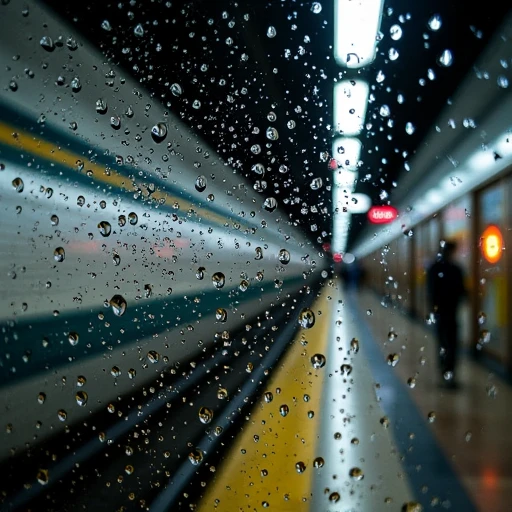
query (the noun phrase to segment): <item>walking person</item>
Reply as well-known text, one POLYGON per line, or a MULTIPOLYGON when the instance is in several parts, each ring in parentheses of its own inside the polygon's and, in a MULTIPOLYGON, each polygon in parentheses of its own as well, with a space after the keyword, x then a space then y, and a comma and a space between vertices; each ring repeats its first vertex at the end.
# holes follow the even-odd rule
POLYGON ((459 341, 459 334, 457 318, 459 306, 466 294, 464 283, 464 275, 460 266, 455 263, 454 259, 457 248, 456 242, 444 242, 436 261, 432 264, 427 273, 427 286, 429 305, 434 316, 439 352, 439 364, 442 376, 442 385, 449 388, 457 388, 456 373, 456 366, 459 341))

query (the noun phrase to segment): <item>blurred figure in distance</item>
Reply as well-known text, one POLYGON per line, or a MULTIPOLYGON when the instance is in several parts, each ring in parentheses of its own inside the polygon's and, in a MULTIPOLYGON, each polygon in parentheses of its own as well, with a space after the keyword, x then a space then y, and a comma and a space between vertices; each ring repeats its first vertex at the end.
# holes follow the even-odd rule
POLYGON ((441 251, 436 260, 427 271, 427 290, 430 309, 433 313, 438 343, 440 369, 442 373, 442 382, 444 386, 451 388, 457 388, 456 375, 456 365, 459 340, 457 317, 459 306, 466 294, 463 271, 460 266, 455 263, 454 259, 457 248, 456 242, 441 242, 441 251))

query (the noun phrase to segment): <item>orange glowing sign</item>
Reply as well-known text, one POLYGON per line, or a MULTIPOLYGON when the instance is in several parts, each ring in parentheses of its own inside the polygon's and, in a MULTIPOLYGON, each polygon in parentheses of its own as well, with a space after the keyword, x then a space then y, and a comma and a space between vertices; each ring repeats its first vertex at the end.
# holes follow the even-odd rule
POLYGON ((501 232, 497 226, 493 225, 489 225, 484 231, 481 237, 481 247, 484 258, 490 263, 493 264, 497 263, 501 259, 503 248, 503 238, 501 232))

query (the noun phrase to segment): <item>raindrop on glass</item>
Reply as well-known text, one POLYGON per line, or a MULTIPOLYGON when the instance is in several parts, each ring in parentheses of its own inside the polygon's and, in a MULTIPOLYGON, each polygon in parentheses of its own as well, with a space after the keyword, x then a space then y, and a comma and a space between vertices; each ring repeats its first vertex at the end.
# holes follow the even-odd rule
POLYGON ((112 309, 112 310, 116 316, 122 316, 125 312, 127 308, 127 302, 121 295, 117 294, 110 299, 109 303, 112 309))

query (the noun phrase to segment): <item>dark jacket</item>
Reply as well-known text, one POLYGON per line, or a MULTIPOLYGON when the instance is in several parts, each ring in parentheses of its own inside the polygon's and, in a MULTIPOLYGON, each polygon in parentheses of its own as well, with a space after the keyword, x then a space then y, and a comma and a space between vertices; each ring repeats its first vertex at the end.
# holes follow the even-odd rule
POLYGON ((454 315, 460 303, 466 294, 462 269, 455 263, 441 259, 437 261, 428 269, 427 276, 427 286, 429 305, 433 312, 440 314, 447 314, 454 315))

